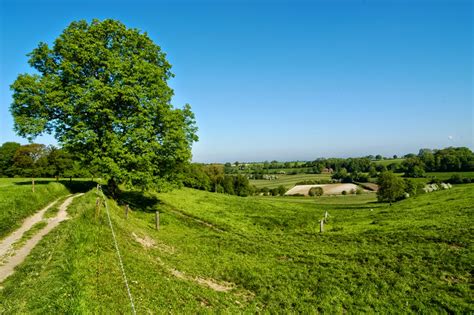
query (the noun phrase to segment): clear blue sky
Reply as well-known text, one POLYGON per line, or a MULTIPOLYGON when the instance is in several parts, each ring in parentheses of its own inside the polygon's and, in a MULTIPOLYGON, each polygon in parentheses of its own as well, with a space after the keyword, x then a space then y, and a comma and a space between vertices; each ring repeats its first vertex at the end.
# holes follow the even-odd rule
MULTIPOLYGON (((194 160, 202 162, 218 161, 303 160, 334 156, 389 155, 415 152, 422 147, 468 146, 473 150, 473 5, 471 1, 382 1, 141 1, 16 1, 0 0, 0 142, 11 141, 27 142, 14 134, 9 109, 11 98, 9 87, 19 73, 30 72, 26 55, 41 41, 51 43, 71 21, 112 18, 120 20, 128 26, 145 31, 167 54, 177 77, 170 82, 175 91, 173 102, 177 107, 189 102, 196 115, 201 140, 193 147, 194 160)), ((40 143, 55 144, 54 138, 48 136, 37 139, 40 143)))

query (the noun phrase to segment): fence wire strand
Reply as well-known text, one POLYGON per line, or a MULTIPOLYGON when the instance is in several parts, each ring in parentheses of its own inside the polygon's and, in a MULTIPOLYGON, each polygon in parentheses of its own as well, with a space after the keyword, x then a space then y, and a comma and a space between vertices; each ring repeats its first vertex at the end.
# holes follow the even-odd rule
POLYGON ((118 245, 118 244, 112 223, 109 211, 107 200, 100 186, 97 188, 100 189, 101 196, 104 201, 108 219, 109 224, 112 234, 116 251, 118 258, 123 278, 127 291, 130 302, 132 312, 134 315, 136 314, 135 307, 133 300, 125 271, 124 266, 118 245))

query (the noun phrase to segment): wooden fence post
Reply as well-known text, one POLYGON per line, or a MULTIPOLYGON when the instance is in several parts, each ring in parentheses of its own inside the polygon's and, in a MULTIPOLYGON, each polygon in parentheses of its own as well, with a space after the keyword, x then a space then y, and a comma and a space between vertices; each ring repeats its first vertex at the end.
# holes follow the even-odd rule
POLYGON ((320 220, 320 233, 323 233, 324 231, 324 220, 320 220))
POLYGON ((36 180, 32 179, 32 191, 34 194, 35 190, 35 181, 36 180))
POLYGON ((127 203, 125 206, 125 216, 127 220, 128 218, 129 206, 127 203))
POLYGON ((156 230, 159 230, 159 211, 157 210, 155 214, 155 226, 156 230))
POLYGON ((100 199, 101 198, 97 197, 96 202, 96 211, 95 215, 96 219, 98 218, 100 209, 100 199))

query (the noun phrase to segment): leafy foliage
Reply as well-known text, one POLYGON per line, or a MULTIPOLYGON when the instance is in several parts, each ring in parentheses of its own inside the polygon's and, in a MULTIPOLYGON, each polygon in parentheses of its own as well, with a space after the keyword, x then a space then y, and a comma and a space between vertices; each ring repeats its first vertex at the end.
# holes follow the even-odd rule
POLYGON ((308 191, 309 196, 322 196, 324 192, 322 188, 323 187, 312 187, 311 189, 310 187, 309 193, 308 191))
POLYGON ((90 24, 84 21, 72 22, 55 41, 52 48, 42 42, 29 55, 29 64, 38 71, 39 75, 21 74, 11 86, 14 100, 11 109, 15 122, 15 129, 18 134, 31 139, 46 132, 54 134, 62 147, 88 165, 98 168, 106 178, 144 187, 158 185, 164 181, 175 182, 191 157, 191 144, 197 140, 194 116, 188 104, 182 109, 175 109, 171 104, 172 90, 166 82, 172 77, 171 66, 165 58, 165 54, 146 34, 134 29, 128 29, 120 22, 113 20, 93 20, 90 24))
POLYGON ((12 170, 12 166, 14 162, 14 157, 17 150, 20 146, 20 144, 15 142, 4 142, 0 148, 0 176, 13 176, 15 173, 13 169, 12 170))
POLYGON ((379 190, 377 192, 377 197, 379 201, 386 202, 392 202, 403 199, 405 196, 405 183, 403 179, 389 171, 381 173, 378 179, 379 190))
POLYGON ((0 148, 0 176, 11 177, 88 177, 98 172, 90 167, 86 168, 80 165, 78 160, 64 149, 60 149, 53 146, 48 146, 41 144, 33 143, 25 145, 21 145, 13 142, 6 142, 0 148))
POLYGON ((187 187, 233 195, 244 196, 252 195, 254 192, 254 188, 250 186, 248 178, 242 175, 224 175, 224 165, 216 164, 212 164, 206 165, 193 163, 187 167, 184 174, 182 183, 187 187))

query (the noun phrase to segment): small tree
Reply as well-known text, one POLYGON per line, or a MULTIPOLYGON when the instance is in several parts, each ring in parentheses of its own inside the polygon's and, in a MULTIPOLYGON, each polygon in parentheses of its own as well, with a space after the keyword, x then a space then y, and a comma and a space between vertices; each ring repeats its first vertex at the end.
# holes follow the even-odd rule
POLYGON ((244 197, 249 195, 252 193, 248 178, 245 176, 241 175, 238 175, 234 176, 234 191, 236 195, 240 196, 244 196, 244 197))
POLYGON ((235 194, 234 189, 234 181, 233 176, 225 175, 223 180, 222 185, 224 189, 224 192, 231 195, 235 194))
POLYGON ((335 173, 330 177, 333 179, 340 180, 348 177, 349 174, 346 168, 341 168, 335 173))
POLYGON ((398 200, 403 199, 405 195, 405 183, 402 178, 399 177, 389 171, 380 173, 378 180, 379 189, 377 193, 377 197, 380 202, 394 202, 398 200))
POLYGON ((369 167, 368 176, 368 177, 373 178, 377 177, 377 173, 376 169, 374 165, 372 165, 369 167))
POLYGON ((42 174, 46 172, 47 162, 47 151, 45 145, 41 144, 32 143, 32 144, 23 145, 17 149, 13 158, 13 169, 17 172, 15 173, 24 176, 28 176, 33 178, 41 176, 42 174))
POLYGON ((415 157, 406 158, 402 165, 405 169, 405 173, 404 176, 407 177, 411 177, 415 178, 424 177, 425 175, 425 169, 424 171, 425 166, 423 162, 420 158, 415 156, 415 157))
POLYGON ((279 185, 281 186, 278 186, 278 193, 280 196, 284 196, 287 190, 283 185, 279 185))
POLYGON ((323 189, 320 187, 312 187, 311 189, 310 187, 309 193, 308 191, 309 196, 322 196, 323 194, 323 189))

